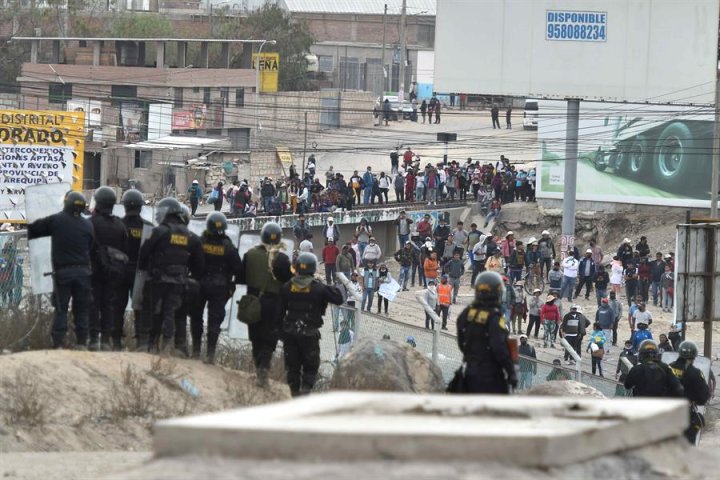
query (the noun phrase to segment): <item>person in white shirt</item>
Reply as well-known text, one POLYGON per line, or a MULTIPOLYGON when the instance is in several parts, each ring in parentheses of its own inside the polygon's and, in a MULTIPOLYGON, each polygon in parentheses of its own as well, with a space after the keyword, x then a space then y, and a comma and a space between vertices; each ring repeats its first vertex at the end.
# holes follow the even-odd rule
POLYGON ((334 220, 330 216, 327 221, 324 231, 324 236, 326 240, 335 242, 337 244, 339 241, 339 231, 338 226, 334 224, 334 220))
POLYGON ((308 188, 303 184, 300 188, 300 192, 298 196, 298 214, 305 214, 307 211, 307 205, 309 193, 308 188))
POLYGON ((370 237, 368 246, 364 250, 362 257, 363 264, 366 266, 369 262, 373 262, 373 264, 377 264, 381 257, 381 248, 377 245, 375 237, 370 237))
POLYGON ((572 302, 572 297, 576 284, 578 274, 579 262, 572 254, 572 249, 569 248, 568 255, 562 263, 563 273, 563 277, 560 294, 560 298, 564 297, 566 290, 568 295, 567 297, 569 302, 572 302))
POLYGON ((302 253, 306 252, 309 253, 313 253, 313 245, 311 240, 313 236, 312 235, 311 233, 308 233, 305 238, 299 245, 299 251, 302 253))
POLYGON ((471 285, 474 285, 475 279, 479 273, 485 270, 485 264, 487 257, 487 235, 481 234, 478 241, 472 248, 473 260, 473 268, 471 281, 471 285))

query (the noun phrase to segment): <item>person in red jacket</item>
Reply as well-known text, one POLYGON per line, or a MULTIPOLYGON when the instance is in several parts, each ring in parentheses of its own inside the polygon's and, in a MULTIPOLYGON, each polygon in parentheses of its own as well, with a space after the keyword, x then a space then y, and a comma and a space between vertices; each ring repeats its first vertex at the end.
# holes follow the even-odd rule
POLYGON ((415 200, 416 177, 412 168, 408 168, 406 177, 405 178, 405 202, 414 202, 415 200))
POLYGON ((644 302, 647 303, 649 299, 649 288, 651 283, 652 269, 652 265, 648 261, 647 255, 640 258, 640 261, 637 267, 638 271, 639 285, 639 292, 642 297, 644 302))
POLYGON ((340 253, 340 252, 334 241, 327 240, 322 251, 322 257, 325 268, 326 282, 329 286, 333 284, 335 280, 336 266, 336 260, 340 253))
POLYGON ((544 346, 546 349, 549 345, 554 348, 553 339, 561 320, 559 308, 555 303, 555 297, 552 295, 548 295, 545 303, 540 310, 540 317, 544 330, 544 346))

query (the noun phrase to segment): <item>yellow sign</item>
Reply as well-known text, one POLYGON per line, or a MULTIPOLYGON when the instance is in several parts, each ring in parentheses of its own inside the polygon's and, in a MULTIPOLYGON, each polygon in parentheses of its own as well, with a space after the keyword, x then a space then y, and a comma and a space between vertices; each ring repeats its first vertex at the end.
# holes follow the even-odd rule
POLYGON ((289 168, 292 164, 293 160, 292 155, 288 148, 283 146, 277 146, 276 148, 277 156, 280 161, 282 166, 289 168))
MULTIPOLYGON (((279 64, 280 57, 278 53, 262 53, 262 57, 260 63, 260 93, 274 92, 278 92, 279 64)), ((257 69, 257 59, 258 55, 255 52, 252 57, 252 68, 257 69)))
POLYGON ((83 171, 86 128, 84 112, 13 110, 0 110, 0 222, 25 223, 25 188, 32 185, 50 183, 70 183, 73 190, 80 191, 83 186, 83 171))

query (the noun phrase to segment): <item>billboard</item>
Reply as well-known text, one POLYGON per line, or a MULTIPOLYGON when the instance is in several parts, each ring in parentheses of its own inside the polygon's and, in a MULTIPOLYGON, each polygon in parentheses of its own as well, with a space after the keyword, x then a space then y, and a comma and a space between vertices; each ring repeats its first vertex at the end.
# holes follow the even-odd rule
POLYGON ((654 103, 714 103, 714 85, 717 66, 718 0, 467 0, 437 0, 434 82, 436 91, 496 95, 591 99, 614 101, 650 101, 654 103), (476 46, 479 52, 468 56, 468 49, 476 46))
MULTIPOLYGON (((709 208, 714 119, 713 107, 666 105, 645 105, 617 103, 580 102, 577 189, 577 200, 709 208)), ((538 198, 563 198, 564 182, 564 162, 566 139, 566 103, 562 101, 538 100, 538 142, 540 146, 536 194, 538 198)))
POLYGON ((223 110, 221 105, 212 105, 209 107, 204 104, 195 104, 188 108, 174 109, 172 115, 172 130, 204 129, 211 128, 222 128, 223 116, 223 110))
POLYGON ((99 142, 103 142, 102 119, 102 113, 103 109, 102 102, 96 100, 76 99, 67 100, 67 110, 71 112, 85 112, 86 139, 90 141, 99 142))
MULTIPOLYGON (((279 69, 279 53, 267 52, 269 53, 262 53, 262 57, 260 63, 260 67, 261 71, 260 76, 260 93, 276 92, 278 91, 279 69)), ((255 52, 252 56, 252 69, 257 69, 257 59, 258 55, 255 52)))
POLYGON ((70 183, 74 190, 81 190, 83 185, 83 165, 85 141, 85 112, 79 112, 14 110, 0 110, 0 222, 26 223, 25 202, 25 188, 33 185, 51 183, 70 183))

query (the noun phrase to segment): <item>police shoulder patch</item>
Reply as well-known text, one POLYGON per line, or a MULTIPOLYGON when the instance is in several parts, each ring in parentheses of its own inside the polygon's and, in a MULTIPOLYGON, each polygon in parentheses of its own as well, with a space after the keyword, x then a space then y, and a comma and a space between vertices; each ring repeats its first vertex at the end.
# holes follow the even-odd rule
POLYGON ((499 326, 502 330, 509 331, 507 325, 506 319, 504 315, 501 315, 498 322, 499 326))
POLYGON ((471 308, 468 313, 468 318, 470 322, 480 324, 486 324, 489 317, 490 312, 484 310, 480 310, 473 308, 471 308))
POLYGON ((181 234, 171 234, 170 239, 170 244, 173 245, 183 246, 187 246, 189 241, 189 237, 187 235, 181 234))
POLYGON ((142 235, 142 229, 138 228, 130 228, 129 231, 129 235, 134 239, 141 239, 142 235))
POLYGON ((298 286, 293 283, 291 283, 290 288, 291 293, 301 293, 306 294, 310 293, 311 287, 309 284, 307 287, 302 287, 298 286))
POLYGON ((681 379, 682 378, 684 374, 684 370, 679 368, 674 367, 670 367, 671 370, 674 375, 679 379, 681 379))

